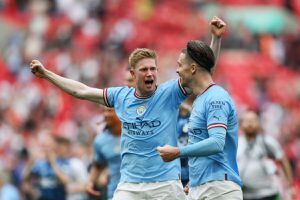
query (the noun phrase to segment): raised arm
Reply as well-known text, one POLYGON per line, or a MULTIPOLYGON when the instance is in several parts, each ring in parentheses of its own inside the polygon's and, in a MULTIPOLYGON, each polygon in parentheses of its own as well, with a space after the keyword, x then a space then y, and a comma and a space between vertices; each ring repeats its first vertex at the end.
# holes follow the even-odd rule
POLYGON ((215 70, 216 64, 219 57, 220 50, 221 46, 221 38, 224 33, 226 30, 226 23, 219 18, 215 16, 214 16, 210 23, 210 28, 212 35, 211 45, 210 46, 214 53, 215 59, 215 66, 211 69, 211 73, 213 74, 215 70))
POLYGON ((30 64, 30 69, 32 73, 36 76, 40 78, 43 78, 47 80, 64 91, 73 96, 77 98, 87 100, 104 105, 105 105, 103 95, 103 90, 101 89, 93 88, 86 85, 80 82, 60 76, 45 68, 40 61, 36 60, 32 60, 30 64))

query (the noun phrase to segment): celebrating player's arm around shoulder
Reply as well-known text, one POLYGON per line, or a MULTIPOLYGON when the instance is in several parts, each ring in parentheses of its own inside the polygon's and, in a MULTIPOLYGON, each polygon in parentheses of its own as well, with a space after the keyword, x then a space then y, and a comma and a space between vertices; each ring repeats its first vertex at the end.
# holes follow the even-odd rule
POLYGON ((30 69, 32 73, 36 76, 40 78, 43 78, 47 80, 64 91, 73 96, 77 98, 87 100, 104 105, 103 90, 101 89, 90 87, 80 82, 60 76, 49 70, 44 67, 42 63, 38 60, 32 60, 30 64, 30 69))

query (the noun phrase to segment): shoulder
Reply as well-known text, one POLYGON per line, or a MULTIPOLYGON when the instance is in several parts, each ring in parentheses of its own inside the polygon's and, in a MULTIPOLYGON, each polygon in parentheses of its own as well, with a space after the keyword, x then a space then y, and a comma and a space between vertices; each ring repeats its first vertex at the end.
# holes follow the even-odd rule
POLYGON ((215 85, 208 91, 207 92, 205 97, 205 101, 210 104, 221 104, 225 105, 227 103, 232 104, 233 101, 231 97, 227 91, 223 88, 217 85, 215 85))
POLYGON ((104 89, 104 92, 107 92, 112 93, 110 92, 119 93, 128 93, 135 90, 134 89, 133 87, 123 86, 119 86, 121 87, 109 87, 104 89))
POLYGON ((275 146, 273 145, 277 146, 280 146, 279 142, 273 137, 269 135, 262 134, 258 136, 260 137, 260 139, 268 145, 275 146))
POLYGON ((179 86, 179 79, 171 79, 173 80, 169 80, 158 85, 158 88, 163 89, 165 89, 170 88, 175 86, 179 86))
POLYGON ((207 97, 210 99, 223 98, 227 98, 229 97, 229 93, 222 87, 218 85, 214 85, 207 93, 207 97))

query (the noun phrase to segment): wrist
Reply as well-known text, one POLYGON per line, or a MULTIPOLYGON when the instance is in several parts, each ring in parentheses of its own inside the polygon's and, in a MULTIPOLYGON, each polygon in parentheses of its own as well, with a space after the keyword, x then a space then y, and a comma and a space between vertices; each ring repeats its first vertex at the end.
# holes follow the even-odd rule
POLYGON ((179 157, 186 157, 186 152, 187 154, 186 150, 185 146, 183 147, 178 148, 179 150, 179 157))

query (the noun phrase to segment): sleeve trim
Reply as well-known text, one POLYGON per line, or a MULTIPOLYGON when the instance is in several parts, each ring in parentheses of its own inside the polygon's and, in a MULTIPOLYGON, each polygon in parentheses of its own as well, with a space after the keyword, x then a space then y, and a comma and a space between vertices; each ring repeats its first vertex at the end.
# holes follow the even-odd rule
POLYGON ((104 88, 103 90, 103 94, 104 102, 107 107, 113 107, 109 104, 108 100, 107 95, 107 88, 104 88))
POLYGON ((208 130, 212 128, 219 127, 225 128, 227 131, 227 125, 222 123, 214 123, 207 126, 207 128, 208 130))

